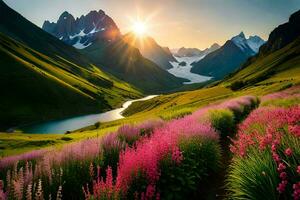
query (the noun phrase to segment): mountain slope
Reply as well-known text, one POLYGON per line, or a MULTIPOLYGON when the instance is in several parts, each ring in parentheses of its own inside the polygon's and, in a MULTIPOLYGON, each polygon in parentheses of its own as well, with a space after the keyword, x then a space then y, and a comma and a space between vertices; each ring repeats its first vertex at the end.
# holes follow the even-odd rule
POLYGON ((261 47, 257 56, 251 58, 243 65, 241 69, 228 77, 222 82, 226 85, 232 87, 232 89, 236 90, 253 85, 261 85, 274 84, 279 82, 296 83, 300 83, 300 30, 298 25, 300 24, 300 10, 292 15, 287 23, 279 26, 272 31, 266 44, 261 47))
POLYGON ((254 55, 255 51, 249 46, 248 41, 245 37, 243 32, 229 40, 219 49, 211 53, 206 56, 201 60, 199 62, 193 63, 193 66, 191 72, 196 73, 203 75, 212 76, 216 79, 221 79, 228 74, 236 70, 243 63, 250 57, 254 55))
POLYGON ((165 92, 174 89, 179 88, 185 80, 174 76, 165 71, 149 60, 144 58, 138 50, 121 39, 114 42, 105 43, 102 41, 95 42, 94 44, 80 51, 85 55, 88 56, 95 64, 103 66, 103 69, 114 75, 122 80, 132 84, 141 89, 147 93, 152 93, 165 92))
POLYGON ((148 36, 142 37, 135 36, 134 34, 130 33, 123 36, 124 41, 137 48, 145 58, 146 58, 157 64, 161 68, 166 70, 172 68, 172 66, 169 62, 177 62, 176 60, 171 53, 167 52, 164 48, 157 44, 157 42, 152 38, 148 36))
POLYGON ((60 118, 72 115, 79 114, 100 112, 120 105, 125 99, 138 97, 142 95, 130 85, 119 80, 110 75, 105 73, 93 65, 73 47, 70 47, 37 27, 8 7, 0 0, 0 11, 2 21, 0 25, 0 52, 1 56, 0 65, 0 83, 1 87, 0 110, 0 130, 13 126, 31 122, 60 118), (3 13, 8 15, 3 18, 3 13))
POLYGON ((234 91, 248 86, 262 86, 270 84, 275 84, 280 82, 293 83, 300 83, 300 37, 294 41, 283 48, 273 52, 264 57, 259 57, 256 61, 245 67, 240 70, 224 80, 224 84, 231 87, 234 91))
POLYGON ((29 122, 46 120, 65 117, 66 116, 88 113, 95 113, 118 106, 126 99, 131 98, 135 98, 141 96, 138 92, 129 85, 118 80, 113 77, 102 72, 97 68, 92 65, 93 69, 86 69, 75 64, 63 58, 59 61, 38 52, 12 39, 0 34, 0 52, 1 56, 0 65, 0 74, 2 74, 0 80, 1 90, 0 107, 0 129, 29 122))

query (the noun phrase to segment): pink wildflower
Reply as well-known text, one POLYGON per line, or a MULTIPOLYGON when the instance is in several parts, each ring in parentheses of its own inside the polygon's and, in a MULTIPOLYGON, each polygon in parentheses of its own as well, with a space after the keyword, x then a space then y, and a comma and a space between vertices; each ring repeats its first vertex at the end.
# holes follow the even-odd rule
POLYGON ((279 165, 277 169, 279 172, 280 172, 286 169, 286 167, 284 163, 279 163, 279 165))
POLYGON ((146 199, 152 199, 155 195, 155 186, 152 185, 148 185, 146 191, 146 199))
POLYGON ((183 157, 182 153, 178 147, 174 147, 172 153, 172 159, 175 163, 179 164, 183 159, 183 157))
POLYGON ((284 192, 286 188, 286 186, 288 182, 285 180, 284 180, 280 183, 279 184, 277 188, 278 192, 280 193, 284 193, 284 192))
POLYGON ((294 200, 299 200, 300 198, 300 182, 293 184, 293 191, 294 189, 293 194, 294 200))
POLYGON ((292 156, 293 152, 291 148, 287 148, 285 151, 285 154, 288 156, 292 156))
POLYGON ((280 173, 280 177, 282 180, 286 180, 287 178, 287 173, 286 172, 282 172, 280 173))

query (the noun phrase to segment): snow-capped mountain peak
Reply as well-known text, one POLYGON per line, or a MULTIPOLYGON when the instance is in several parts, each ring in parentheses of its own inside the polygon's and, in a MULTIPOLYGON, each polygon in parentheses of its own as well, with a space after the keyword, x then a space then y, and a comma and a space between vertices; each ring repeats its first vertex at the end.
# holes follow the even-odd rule
POLYGON ((242 31, 239 35, 235 36, 231 39, 232 42, 242 50, 247 50, 249 47, 247 41, 243 32, 242 31))
POLYGON ((236 36, 234 36, 231 40, 232 42, 242 50, 245 51, 249 50, 249 48, 255 53, 257 53, 261 45, 262 45, 266 42, 258 36, 250 36, 248 39, 246 38, 244 33, 242 32, 236 36))
POLYGON ((253 51, 257 53, 259 50, 260 46, 261 46, 266 42, 263 39, 258 36, 250 36, 247 40, 248 44, 251 48, 253 51))
POLYGON ((53 22, 45 21, 42 28, 46 31, 68 44, 73 46, 78 49, 82 49, 87 47, 92 44, 96 40, 101 40, 109 42, 114 40, 120 36, 120 32, 117 26, 114 21, 101 10, 97 11, 92 11, 87 14, 75 19, 71 14, 66 11, 61 14, 57 22, 53 22))

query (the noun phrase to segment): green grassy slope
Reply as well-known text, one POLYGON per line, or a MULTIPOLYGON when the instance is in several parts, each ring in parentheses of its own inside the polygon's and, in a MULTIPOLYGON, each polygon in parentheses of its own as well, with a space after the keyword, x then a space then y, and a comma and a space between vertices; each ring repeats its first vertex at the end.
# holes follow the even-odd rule
POLYGON ((264 57, 259 57, 251 64, 243 68, 237 72, 228 77, 221 83, 225 86, 229 86, 236 90, 237 90, 249 87, 259 86, 263 86, 283 82, 290 83, 294 83, 299 82, 300 78, 300 38, 299 38, 283 48, 276 51, 264 57))
POLYGON ((141 97, 140 93, 128 84, 119 80, 108 74, 103 72, 98 68, 92 65, 87 69, 73 63, 61 57, 57 57, 54 59, 36 51, 10 38, 0 34, 0 83, 1 87, 0 110, 0 128, 4 129, 22 123, 45 120, 64 117, 77 114, 100 112, 120 105, 125 99, 141 97))

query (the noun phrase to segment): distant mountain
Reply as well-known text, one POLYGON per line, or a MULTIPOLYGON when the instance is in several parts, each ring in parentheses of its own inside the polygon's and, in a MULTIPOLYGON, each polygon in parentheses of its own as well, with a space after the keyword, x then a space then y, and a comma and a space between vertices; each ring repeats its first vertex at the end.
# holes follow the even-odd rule
POLYGON ((242 50, 246 52, 248 52, 253 51, 255 55, 259 50, 260 46, 261 46, 266 42, 258 36, 250 36, 247 40, 243 32, 240 33, 240 34, 232 38, 231 41, 232 41, 242 50))
POLYGON ((178 50, 174 55, 178 57, 192 57, 196 56, 199 57, 203 57, 212 52, 220 48, 220 46, 216 43, 214 43, 211 47, 207 48, 204 50, 200 50, 196 48, 185 48, 183 47, 179 49, 178 50))
POLYGON ((99 112, 119 106, 125 99, 138 97, 142 94, 132 86, 99 69, 73 47, 68 45, 47 33, 27 20, 10 8, 2 1, 0 1, 0 16, 1 20, 0 27, 0 83, 1 87, 0 110, 0 131, 12 126, 39 121, 61 118, 74 115, 85 114, 99 112))
POLYGON ((114 21, 101 10, 97 11, 90 11, 87 15, 83 15, 79 18, 75 18, 69 13, 67 11, 63 12, 56 23, 47 21, 46 20, 41 28, 56 37, 68 44, 73 46, 78 49, 83 49, 90 45, 96 40, 102 39, 107 41, 111 40, 115 40, 116 38, 120 37, 120 32, 117 26, 114 21))
POLYGON ((215 51, 207 55, 201 60, 197 62, 192 64, 193 66, 190 72, 201 74, 201 75, 212 76, 216 79, 222 79, 223 77, 239 68, 241 64, 245 62, 248 58, 256 54, 256 50, 260 47, 261 43, 262 43, 258 36, 249 37, 248 40, 242 31, 239 35, 235 36, 230 40, 227 41, 222 47, 215 51))
POLYGON ((142 55, 146 58, 152 61, 162 68, 166 70, 172 68, 172 66, 169 62, 177 62, 175 58, 173 56, 168 48, 164 48, 157 44, 157 42, 152 38, 148 36, 147 36, 140 38, 131 33, 129 33, 125 35, 124 34, 123 38, 126 42, 135 47, 139 49, 142 55))
POLYGON ((244 66, 226 78, 222 83, 234 90, 238 90, 247 87, 257 85, 263 86, 272 84, 272 87, 275 88, 282 85, 282 83, 286 83, 286 87, 299 83, 300 77, 300 26, 299 28, 300 20, 300 10, 291 15, 288 22, 277 27, 270 33, 268 41, 259 49, 259 53, 254 57, 251 57, 247 62, 242 65, 244 66))
POLYGON ((63 13, 56 24, 56 29, 48 25, 54 23, 46 22, 44 24, 44 29, 61 40, 78 48, 80 52, 102 69, 112 74, 118 78, 133 85, 147 93, 163 92, 180 87, 185 80, 176 77, 170 74, 151 61, 143 57, 139 50, 132 45, 128 44, 120 33, 118 28, 111 18, 106 15, 103 11, 91 11, 90 13, 74 20, 74 17, 70 14, 66 12, 63 13), (60 26, 65 27, 72 27, 62 31, 63 32, 58 31, 60 26), (78 23, 82 21, 85 23, 78 23))
POLYGON ((260 52, 259 51, 259 48, 266 42, 263 39, 258 36, 251 36, 247 39, 247 43, 252 50, 256 53, 260 52))

